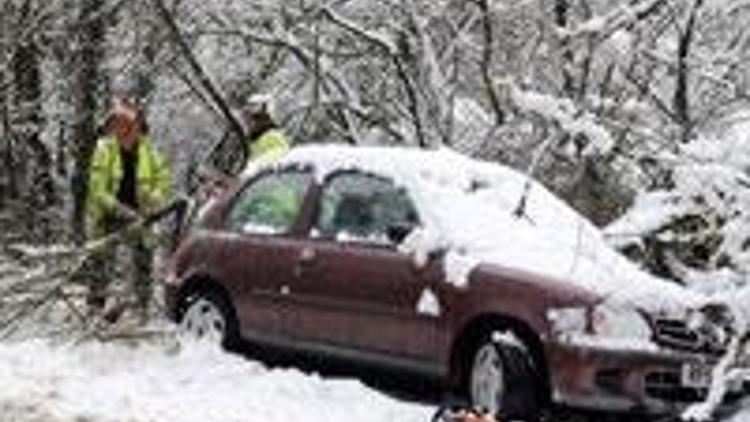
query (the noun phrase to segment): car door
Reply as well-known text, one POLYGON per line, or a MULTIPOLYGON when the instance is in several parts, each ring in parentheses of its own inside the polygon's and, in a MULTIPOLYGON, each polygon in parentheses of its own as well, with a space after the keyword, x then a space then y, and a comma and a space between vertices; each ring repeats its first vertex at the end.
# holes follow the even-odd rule
POLYGON ((404 191, 398 189, 388 180, 368 174, 349 171, 331 176, 321 188, 316 216, 310 235, 312 240, 300 253, 296 267, 297 276, 290 296, 296 310, 285 315, 284 329, 289 335, 307 340, 387 355, 417 358, 433 357, 435 336, 440 313, 432 291, 439 277, 434 267, 419 268, 410 257, 398 251, 397 241, 420 223, 414 207, 404 191))
POLYGON ((304 201, 312 181, 312 177, 309 171, 297 169, 287 169, 263 173, 249 182, 234 198, 228 206, 225 216, 223 273, 232 289, 231 295, 236 308, 241 329, 244 335, 251 338, 271 340, 280 336, 282 298, 285 292, 283 287, 294 277, 293 264, 299 254, 299 220, 304 201))

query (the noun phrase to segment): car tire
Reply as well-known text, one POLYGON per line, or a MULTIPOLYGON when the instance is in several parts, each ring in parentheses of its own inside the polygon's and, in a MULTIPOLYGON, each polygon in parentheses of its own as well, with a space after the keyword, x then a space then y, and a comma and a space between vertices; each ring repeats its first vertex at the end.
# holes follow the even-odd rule
POLYGON ((238 322, 233 307, 223 294, 213 290, 201 290, 188 295, 184 303, 178 322, 181 335, 194 340, 203 340, 216 343, 228 350, 235 350, 239 342, 238 322))
POLYGON ((510 332, 499 335, 496 330, 481 337, 469 355, 466 391, 471 404, 496 415, 499 420, 518 419, 528 421, 540 420, 543 403, 541 391, 542 383, 529 350, 523 342, 510 332))

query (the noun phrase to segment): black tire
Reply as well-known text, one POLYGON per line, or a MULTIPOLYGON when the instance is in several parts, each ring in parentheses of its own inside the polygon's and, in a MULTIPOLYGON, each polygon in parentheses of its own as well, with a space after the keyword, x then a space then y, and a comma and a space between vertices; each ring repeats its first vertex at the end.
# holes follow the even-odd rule
POLYGON ((188 295, 185 299, 182 306, 180 307, 181 311, 178 317, 178 323, 182 331, 196 338, 201 338, 204 336, 200 327, 191 327, 191 322, 189 318, 202 315, 208 318, 216 317, 222 319, 208 320, 207 324, 220 331, 219 337, 219 342, 224 349, 232 351, 237 350, 240 341, 238 321, 233 306, 226 296, 215 290, 199 290, 188 295), (217 324, 221 324, 220 328, 217 324))
POLYGON ((484 334, 471 350, 466 367, 467 369, 465 391, 470 402, 473 406, 496 411, 498 420, 518 419, 526 421, 538 421, 541 417, 544 405, 543 394, 543 384, 529 349, 519 338, 511 333, 493 339, 494 331, 484 334), (475 394, 475 384, 483 382, 477 379, 478 361, 482 359, 479 355, 490 356, 492 351, 496 352, 497 365, 500 369, 503 387, 501 392, 494 394, 495 406, 489 406, 475 394))

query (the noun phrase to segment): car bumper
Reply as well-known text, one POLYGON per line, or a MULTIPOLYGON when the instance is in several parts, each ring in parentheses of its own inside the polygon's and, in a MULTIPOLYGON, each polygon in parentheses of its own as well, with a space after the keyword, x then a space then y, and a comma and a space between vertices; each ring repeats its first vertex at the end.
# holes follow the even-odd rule
MULTIPOLYGON (((655 347, 627 347, 576 341, 553 341, 546 344, 546 348, 553 400, 558 403, 595 410, 619 411, 652 414, 670 414, 678 412, 694 402, 703 400, 707 394, 709 374, 718 357, 669 351, 655 347), (686 372, 695 372, 692 378, 686 372)), ((731 387, 726 401, 728 406, 745 394, 747 385, 738 384, 731 387)))

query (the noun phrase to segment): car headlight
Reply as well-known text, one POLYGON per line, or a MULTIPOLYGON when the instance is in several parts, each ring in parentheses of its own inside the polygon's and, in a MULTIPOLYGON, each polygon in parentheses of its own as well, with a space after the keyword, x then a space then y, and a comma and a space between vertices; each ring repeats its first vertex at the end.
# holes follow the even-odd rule
POLYGON ((574 334, 584 334, 588 331, 587 329, 590 325, 590 309, 581 307, 571 307, 567 308, 555 308, 547 310, 547 318, 551 326, 553 334, 557 335, 574 334))
POLYGON ((627 339, 650 339, 652 332, 650 327, 644 317, 634 309, 606 304, 601 304, 592 308, 576 307, 551 309, 546 313, 555 334, 578 334, 591 335, 604 338, 627 339))
POLYGON ((652 334, 651 328, 643 316, 637 310, 627 307, 620 307, 612 305, 602 304, 593 309, 591 320, 591 324, 592 334, 599 336, 608 338, 627 339, 650 339, 652 334))

